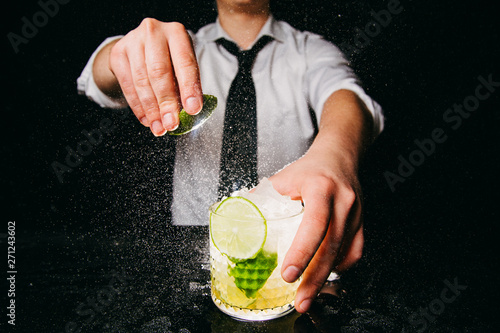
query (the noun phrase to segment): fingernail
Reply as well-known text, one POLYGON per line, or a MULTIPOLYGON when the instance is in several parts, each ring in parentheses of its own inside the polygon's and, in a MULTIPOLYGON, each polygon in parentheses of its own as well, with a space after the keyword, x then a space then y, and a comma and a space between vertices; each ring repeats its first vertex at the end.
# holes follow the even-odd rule
POLYGON ((296 280, 300 275, 300 271, 297 267, 292 265, 292 266, 287 267, 285 271, 283 272, 282 276, 284 280, 288 282, 292 282, 296 280))
POLYGON ((157 120, 152 123, 151 128, 152 132, 157 136, 161 136, 162 135, 165 133, 165 130, 160 121, 157 120))
POLYGON ((142 117, 140 120, 141 124, 142 124, 147 127, 149 126, 149 121, 148 123, 147 117, 142 117))
POLYGON ((195 97, 191 97, 186 100, 186 105, 183 107, 191 113, 195 112, 195 114, 199 113, 201 111, 203 104, 200 100, 200 99, 195 97))
POLYGON ((169 131, 173 131, 174 130, 178 127, 178 123, 175 122, 175 119, 173 114, 171 113, 166 113, 165 115, 164 113, 162 120, 164 128, 165 128, 169 131))
POLYGON ((303 301, 302 301, 300 305, 300 311, 302 312, 306 312, 310 307, 312 303, 312 301, 311 299, 307 299, 303 301))

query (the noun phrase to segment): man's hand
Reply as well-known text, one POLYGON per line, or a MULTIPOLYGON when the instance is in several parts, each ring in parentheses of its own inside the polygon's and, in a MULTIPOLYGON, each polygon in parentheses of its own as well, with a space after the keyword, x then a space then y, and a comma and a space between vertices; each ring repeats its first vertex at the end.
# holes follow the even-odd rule
POLYGON ((190 37, 182 24, 173 22, 167 23, 147 18, 140 25, 118 41, 108 45, 100 51, 95 60, 93 70, 95 82, 102 91, 112 97, 122 93, 135 115, 143 125, 149 127, 155 136, 161 136, 167 131, 174 130, 179 124, 179 113, 182 105, 189 114, 196 114, 202 109, 203 103, 202 91, 198 66, 190 37))
POLYGON ((332 95, 325 105, 324 113, 321 120, 319 133, 307 154, 270 178, 276 190, 282 194, 304 202, 305 210, 302 223, 283 263, 281 273, 284 280, 292 283, 302 274, 303 279, 298 289, 295 301, 296 309, 300 312, 306 312, 322 287, 332 270, 340 272, 349 268, 361 258, 364 240, 363 235, 361 201, 361 189, 357 174, 359 158, 370 136, 371 122, 363 103, 350 91, 338 91, 332 95))
POLYGON ((338 165, 333 168, 326 168, 321 165, 328 165, 326 159, 335 158, 331 156, 316 156, 311 152, 270 178, 275 188, 282 194, 291 196, 295 200, 301 199, 304 203, 305 209, 303 219, 296 236, 282 266, 282 276, 288 282, 294 282, 303 272, 303 279, 299 287, 296 299, 296 307, 299 312, 305 312, 310 306, 310 302, 316 297, 332 270, 341 271, 347 269, 360 259, 363 246, 363 238, 360 197, 361 191, 356 177, 345 167, 338 165))

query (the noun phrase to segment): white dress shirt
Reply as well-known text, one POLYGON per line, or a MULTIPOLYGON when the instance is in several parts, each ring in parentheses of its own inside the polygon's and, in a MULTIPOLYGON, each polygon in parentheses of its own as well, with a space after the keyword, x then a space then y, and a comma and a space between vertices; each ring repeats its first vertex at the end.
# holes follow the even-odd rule
MULTIPOLYGON (((270 176, 304 155, 315 136, 315 127, 319 122, 324 103, 331 94, 340 89, 351 90, 359 96, 373 116, 375 135, 383 130, 383 117, 381 107, 365 93, 342 53, 336 46, 313 33, 298 31, 285 22, 276 20, 271 16, 261 30, 256 41, 264 34, 275 38, 263 48, 256 57, 252 71, 257 100, 258 156, 258 179, 270 176), (313 124, 310 108, 314 111, 317 124, 313 124)), ((218 106, 209 120, 202 126, 189 134, 177 137, 174 177, 173 181, 172 220, 174 225, 208 225, 208 206, 217 200, 220 156, 226 100, 230 85, 237 72, 238 66, 237 58, 214 41, 222 37, 232 41, 217 21, 202 28, 195 34, 191 34, 200 70, 203 93, 218 96, 218 106)), ((115 108, 126 107, 126 101, 111 99, 98 90, 92 76, 93 59, 100 49, 114 38, 110 38, 103 42, 90 59, 78 80, 78 90, 102 106, 115 108)))

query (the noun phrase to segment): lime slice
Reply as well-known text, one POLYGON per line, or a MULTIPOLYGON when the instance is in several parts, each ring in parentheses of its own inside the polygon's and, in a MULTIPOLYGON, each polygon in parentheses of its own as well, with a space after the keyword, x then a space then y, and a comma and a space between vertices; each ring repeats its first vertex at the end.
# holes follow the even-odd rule
POLYGON ((202 110, 198 114, 194 115, 189 115, 183 108, 179 114, 179 126, 173 131, 167 132, 171 135, 182 135, 190 132, 201 126, 205 121, 209 119, 212 114, 213 110, 217 107, 217 97, 210 95, 203 95, 204 102, 202 110))
POLYGON ((267 226, 265 218, 257 207, 250 201, 242 197, 228 197, 219 204, 214 213, 210 213, 210 230, 212 242, 219 251, 235 262, 256 257, 263 247, 266 240, 267 232, 267 226))

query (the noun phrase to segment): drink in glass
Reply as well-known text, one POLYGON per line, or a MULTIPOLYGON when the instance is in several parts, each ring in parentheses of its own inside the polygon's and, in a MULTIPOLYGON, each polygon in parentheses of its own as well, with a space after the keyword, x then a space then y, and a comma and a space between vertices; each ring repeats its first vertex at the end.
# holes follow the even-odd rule
POLYGON ((276 318, 293 311, 295 294, 300 280, 290 284, 283 280, 280 273, 283 260, 292 242, 302 218, 303 208, 300 201, 293 201, 274 190, 270 181, 265 178, 251 193, 246 190, 235 192, 232 196, 212 205, 209 210, 210 216, 210 238, 211 288, 212 298, 216 306, 225 313, 242 320, 266 320, 276 318))

